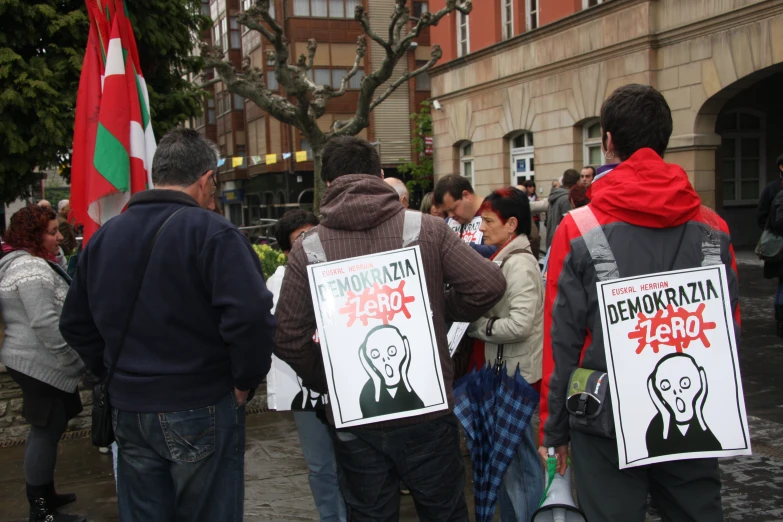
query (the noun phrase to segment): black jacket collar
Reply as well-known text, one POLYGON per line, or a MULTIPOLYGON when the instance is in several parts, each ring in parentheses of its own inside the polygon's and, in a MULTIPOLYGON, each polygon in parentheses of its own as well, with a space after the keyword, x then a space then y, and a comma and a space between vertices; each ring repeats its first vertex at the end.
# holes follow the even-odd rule
POLYGON ((140 204, 153 203, 174 203, 196 207, 201 207, 191 196, 183 192, 175 190, 152 189, 142 191, 137 193, 132 196, 128 204, 129 207, 140 204))

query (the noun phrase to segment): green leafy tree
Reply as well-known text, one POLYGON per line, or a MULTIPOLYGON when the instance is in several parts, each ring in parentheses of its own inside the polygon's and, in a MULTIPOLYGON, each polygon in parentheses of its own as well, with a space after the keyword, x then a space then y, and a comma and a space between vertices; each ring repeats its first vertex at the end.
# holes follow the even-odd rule
MULTIPOLYGON (((411 179, 405 182, 413 202, 420 202, 422 195, 432 189, 434 172, 432 156, 425 154, 426 145, 425 138, 432 137, 432 119, 429 101, 423 101, 418 113, 411 114, 411 118, 415 123, 416 131, 412 141, 412 148, 418 160, 399 165, 397 170, 411 179)), ((419 205, 411 205, 415 207, 419 205)))
MULTIPOLYGON (((31 184, 41 179, 35 171, 59 165, 68 165, 72 143, 76 96, 89 27, 84 0, 0 0, 0 201, 8 203, 19 197, 29 196, 31 184)), ((157 136, 200 112, 201 93, 182 77, 189 72, 197 72, 200 58, 192 58, 193 36, 201 27, 200 3, 196 0, 126 0, 139 48, 141 64, 149 90, 154 130, 157 136)), ((61 173, 69 179, 70 169, 64 168, 61 173)))

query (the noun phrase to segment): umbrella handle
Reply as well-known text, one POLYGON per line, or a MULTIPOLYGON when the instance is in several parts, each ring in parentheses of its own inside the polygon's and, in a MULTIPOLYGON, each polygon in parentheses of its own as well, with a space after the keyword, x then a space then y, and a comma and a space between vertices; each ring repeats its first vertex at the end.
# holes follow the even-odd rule
MULTIPOLYGON (((503 359, 503 344, 499 344, 498 347, 497 355, 494 367, 495 375, 499 373, 502 367, 503 359)), ((487 323, 485 331, 487 336, 490 337, 492 336, 492 330, 495 322, 500 318, 496 316, 489 319, 487 323)))

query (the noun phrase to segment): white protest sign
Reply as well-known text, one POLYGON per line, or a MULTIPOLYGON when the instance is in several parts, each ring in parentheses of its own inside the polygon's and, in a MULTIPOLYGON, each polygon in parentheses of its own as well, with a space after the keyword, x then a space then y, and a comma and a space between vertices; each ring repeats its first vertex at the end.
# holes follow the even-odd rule
POLYGON ((267 378, 267 401, 269 409, 278 411, 299 410, 312 411, 316 409, 323 409, 328 400, 328 395, 319 393, 304 386, 301 380, 292 368, 286 363, 273 355, 271 368, 267 378))
POLYGON ((751 454, 751 450, 730 300, 724 265, 706 267, 598 282, 598 295, 617 440, 620 469, 674 460, 751 454))
POLYGON ((449 353, 452 358, 470 325, 470 323, 466 322, 454 322, 451 326, 447 334, 447 340, 449 348, 449 353))
POLYGON ((465 243, 482 244, 483 234, 480 230, 482 224, 482 220, 481 216, 476 216, 468 224, 463 226, 457 221, 451 218, 446 221, 448 225, 465 243))
POLYGON ((447 398, 419 246, 337 261, 314 264, 307 267, 334 419, 336 428, 354 426, 419 415, 448 408, 447 398))

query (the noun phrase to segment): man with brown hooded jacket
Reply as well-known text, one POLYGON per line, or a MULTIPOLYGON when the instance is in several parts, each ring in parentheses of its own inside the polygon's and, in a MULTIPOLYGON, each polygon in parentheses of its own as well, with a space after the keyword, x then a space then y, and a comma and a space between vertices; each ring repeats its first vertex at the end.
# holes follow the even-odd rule
MULTIPOLYGON (((446 337, 446 321, 474 321, 499 301, 505 290, 505 281, 498 267, 484 259, 456 236, 443 220, 422 214, 419 238, 413 244, 420 248, 449 406, 446 410, 334 431, 335 451, 342 489, 350 519, 357 521, 398 520, 400 478, 410 489, 421 520, 468 521, 464 492, 465 474, 459 447, 458 422, 453 413, 452 381, 453 373, 446 337), (451 285, 444 294, 444 284, 451 285)), ((328 187, 321 204, 321 223, 317 229, 327 260, 332 261, 400 249, 405 211, 396 192, 385 183, 377 150, 364 140, 347 136, 332 139, 324 150, 321 175, 328 187)), ((306 386, 320 392, 328 392, 321 351, 313 339, 316 322, 306 271, 308 262, 302 241, 298 240, 292 249, 277 308, 278 324, 275 353, 295 370, 306 386)), ((327 410, 328 418, 333 423, 332 412, 327 410)))

